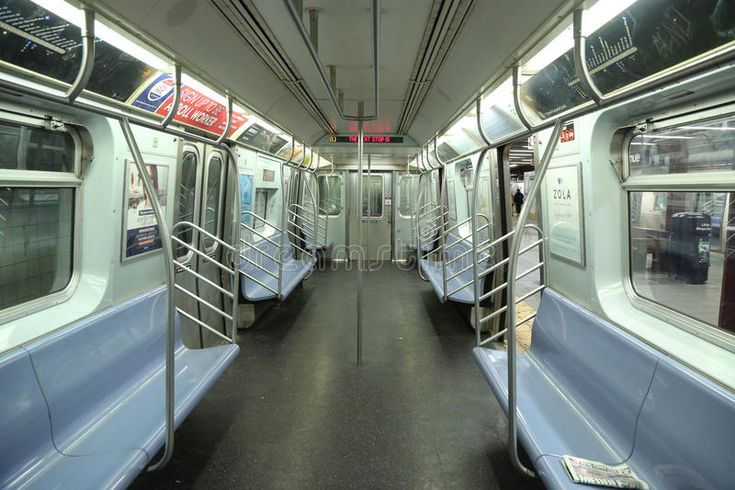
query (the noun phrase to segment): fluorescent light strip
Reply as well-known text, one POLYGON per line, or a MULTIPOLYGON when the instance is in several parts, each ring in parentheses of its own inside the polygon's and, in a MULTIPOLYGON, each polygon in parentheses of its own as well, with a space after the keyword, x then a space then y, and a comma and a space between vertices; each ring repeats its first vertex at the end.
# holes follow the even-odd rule
POLYGON ((702 130, 725 131, 735 131, 735 127, 722 126, 716 127, 718 126, 683 126, 678 129, 697 130, 702 130))
POLYGON ((223 105, 226 105, 226 98, 203 83, 185 73, 182 73, 182 84, 186 85, 198 91, 213 100, 223 105))
POLYGON ((638 0, 599 0, 584 12, 583 21, 583 36, 589 36, 613 18, 636 2, 638 0))
MULTIPOLYGON (((95 20, 95 36, 100 39, 156 69, 162 71, 169 71, 171 65, 153 53, 97 20, 95 20)), ((83 11, 64 1, 60 0, 32 0, 34 3, 57 16, 76 26, 81 28, 84 23, 84 15, 83 11)))
POLYGON ((693 136, 683 136, 663 135, 641 135, 642 138, 647 139, 669 139, 674 140, 687 139, 695 139, 695 137, 693 136))

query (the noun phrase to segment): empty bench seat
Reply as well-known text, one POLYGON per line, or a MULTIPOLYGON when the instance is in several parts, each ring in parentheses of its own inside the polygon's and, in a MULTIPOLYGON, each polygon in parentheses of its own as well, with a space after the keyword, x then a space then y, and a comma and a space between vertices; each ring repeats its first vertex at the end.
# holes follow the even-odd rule
MULTIPOLYGON (((462 239, 455 235, 450 235, 446 243, 448 248, 445 255, 448 264, 446 273, 447 279, 447 295, 447 300, 467 304, 474 304, 475 300, 474 289, 474 274, 472 269, 473 257, 470 251, 472 247, 470 238, 462 239), (467 285, 460 289, 461 285, 467 285)), ((421 269, 427 277, 440 301, 444 301, 443 270, 443 261, 434 261, 426 259, 420 259, 420 265, 421 269)), ((490 268, 489 255, 485 254, 478 262, 478 274, 490 268)), ((483 291, 485 278, 481 278, 480 291, 483 291)))
POLYGON ((289 239, 283 238, 285 246, 281 247, 282 234, 276 234, 267 239, 263 239, 245 247, 240 251, 241 259, 240 267, 241 277, 241 291, 246 300, 253 302, 275 299, 284 300, 310 272, 315 262, 314 258, 304 259, 295 259, 289 239), (274 259, 283 261, 282 284, 280 296, 276 293, 279 289, 278 284, 279 264, 274 259))
MULTIPOLYGON (((585 488, 571 482, 560 456, 570 455, 613 464, 627 463, 654 489, 728 488, 735 478, 735 396, 731 393, 551 290, 545 289, 533 329, 531 349, 517 355, 517 401, 519 438, 544 482, 549 488, 585 488)), ((474 355, 501 406, 508 412, 507 351, 475 347, 474 355)))
MULTIPOLYGON (((152 459, 165 441, 165 402, 166 290, 159 288, 120 305, 114 306, 3 356, 0 360, 0 383, 3 387, 3 395, 0 399, 0 488, 72 488, 77 489, 126 488, 152 459)), ((234 344, 198 350, 187 349, 182 342, 177 318, 175 369, 175 419, 178 426, 237 355, 239 348, 234 344)))

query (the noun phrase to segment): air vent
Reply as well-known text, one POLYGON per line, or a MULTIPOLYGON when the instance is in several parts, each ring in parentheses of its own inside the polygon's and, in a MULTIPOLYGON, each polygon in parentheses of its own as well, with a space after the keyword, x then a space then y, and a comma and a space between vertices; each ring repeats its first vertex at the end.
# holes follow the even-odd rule
POLYGON ((400 117, 397 132, 401 134, 405 133, 412 124, 418 111, 422 104, 431 85, 467 15, 474 0, 434 0, 430 15, 422 40, 419 52, 413 68, 411 78, 400 117))
POLYGON ((329 133, 334 133, 335 129, 322 112, 311 93, 302 81, 302 78, 278 41, 262 17, 253 4, 251 0, 212 0, 213 5, 218 9, 223 16, 264 61, 267 65, 317 122, 329 133))

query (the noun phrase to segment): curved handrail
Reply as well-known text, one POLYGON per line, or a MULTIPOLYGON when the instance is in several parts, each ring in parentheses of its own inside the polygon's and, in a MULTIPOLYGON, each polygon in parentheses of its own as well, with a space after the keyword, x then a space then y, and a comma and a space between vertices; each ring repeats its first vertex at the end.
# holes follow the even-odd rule
POLYGON ((71 104, 82 92, 88 83, 92 73, 94 65, 95 53, 95 12, 87 8, 83 8, 84 16, 84 20, 81 31, 82 43, 82 60, 79 70, 75 79, 65 94, 67 101, 71 104))
POLYGON ((517 433, 516 352, 516 321, 515 316, 516 312, 514 296, 515 277, 518 257, 522 239, 522 233, 527 221, 531 206, 539 192, 546 172, 560 136, 562 122, 559 118, 555 124, 546 149, 536 170, 536 174, 529 192, 526 198, 526 205, 522 207, 516 226, 516 232, 512 239, 508 265, 508 278, 507 295, 509 299, 506 318, 508 329, 508 407, 510 456, 514 466, 523 473, 530 476, 535 476, 534 471, 525 467, 518 456, 517 439, 517 433))

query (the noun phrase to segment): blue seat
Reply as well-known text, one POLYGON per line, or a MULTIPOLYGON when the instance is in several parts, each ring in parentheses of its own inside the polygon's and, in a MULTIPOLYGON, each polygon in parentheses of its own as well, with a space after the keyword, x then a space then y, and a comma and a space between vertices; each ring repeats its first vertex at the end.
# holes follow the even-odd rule
POLYGON ((276 244, 281 244, 282 234, 277 234, 244 247, 241 251, 241 261, 240 265, 242 294, 248 301, 255 302, 278 298, 283 301, 310 272, 315 262, 315 259, 296 259, 288 240, 284 239, 286 246, 282 248, 276 244), (278 291, 278 277, 279 265, 273 258, 283 261, 282 285, 280 299, 274 291, 278 291))
MULTIPOLYGON (((0 383, 3 387, 0 407, 0 488, 73 488, 77 489, 126 488, 151 460, 165 441, 165 396, 166 290, 159 288, 120 305, 114 306, 14 351, 0 358, 0 383)), ((236 345, 219 346, 201 350, 190 350, 182 344, 178 319, 175 364, 176 426, 180 424, 240 351, 236 345)))
MULTIPOLYGON (((552 290, 545 289, 533 328, 531 348, 517 356, 518 437, 548 488, 582 488, 572 483, 561 461, 561 455, 571 455, 612 464, 628 463, 651 488, 727 488, 735 479, 735 396, 636 339, 619 328, 586 311, 552 290)), ((504 350, 474 348, 474 355, 501 406, 507 411, 507 356, 504 350)))
MULTIPOLYGON (((447 289, 448 295, 446 300, 467 304, 474 304, 475 300, 474 289, 474 277, 472 268, 473 260, 471 253, 466 253, 473 248, 469 238, 463 239, 455 235, 450 234, 446 242, 447 250, 445 255, 447 259, 447 289), (458 290, 464 283, 466 286, 458 290), (465 254, 456 260, 451 260, 465 254)), ((427 277, 440 301, 444 302, 443 273, 443 262, 421 259, 420 264, 421 269, 427 277)), ((486 254, 478 261, 478 274, 490 268, 490 257, 486 254)), ((481 278, 480 291, 483 291, 486 277, 481 278)))

